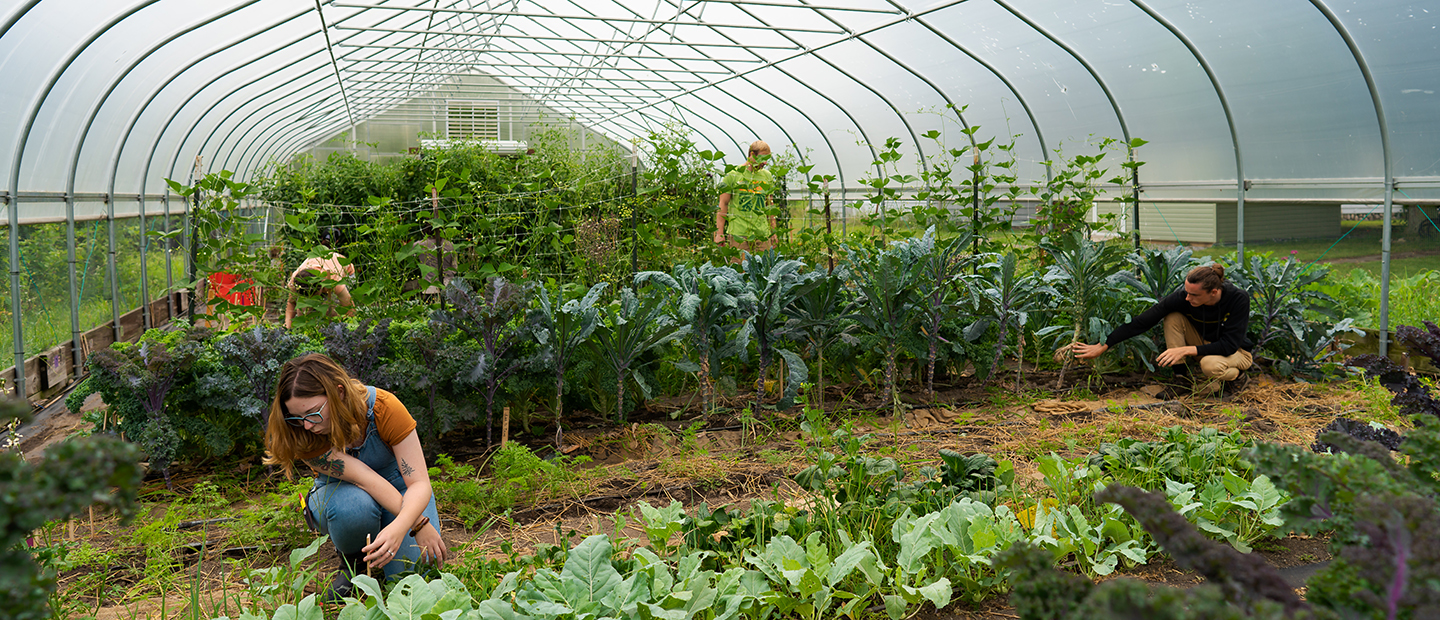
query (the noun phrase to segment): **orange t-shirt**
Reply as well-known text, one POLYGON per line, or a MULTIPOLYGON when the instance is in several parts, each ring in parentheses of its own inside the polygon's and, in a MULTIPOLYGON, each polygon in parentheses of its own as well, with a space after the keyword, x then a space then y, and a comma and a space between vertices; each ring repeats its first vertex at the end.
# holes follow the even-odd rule
MULTIPOLYGON (((385 390, 376 388, 376 398, 374 408, 376 430, 380 438, 388 445, 392 447, 404 440, 418 426, 406 408, 394 394, 385 390)), ((327 446, 314 452, 300 455, 300 459, 306 461, 316 458, 331 449, 327 446)))

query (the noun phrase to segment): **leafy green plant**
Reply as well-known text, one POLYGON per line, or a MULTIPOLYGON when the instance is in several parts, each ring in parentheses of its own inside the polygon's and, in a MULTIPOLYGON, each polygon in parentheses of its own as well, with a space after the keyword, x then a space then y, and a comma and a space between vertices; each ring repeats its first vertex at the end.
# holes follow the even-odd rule
POLYGON ((739 273, 727 266, 714 266, 702 263, 698 266, 677 264, 671 274, 656 271, 638 273, 635 277, 637 285, 653 282, 661 284, 678 294, 674 315, 678 323, 689 327, 685 340, 690 346, 693 358, 676 363, 677 368, 697 375, 705 412, 715 410, 715 393, 712 373, 722 359, 743 355, 746 351, 753 325, 749 319, 757 310, 755 293, 749 289, 739 273))
POLYGON ((584 296, 568 300, 563 288, 557 288, 553 297, 543 283, 539 285, 539 307, 532 311, 531 324, 536 326, 534 333, 537 340, 546 349, 550 364, 554 368, 555 388, 554 411, 556 423, 556 448, 562 448, 565 375, 572 353, 583 346, 599 324, 599 311, 595 304, 607 284, 603 282, 593 285, 584 296))
POLYGON ((480 350, 470 377, 485 384, 486 445, 493 444, 494 402, 504 380, 534 361, 510 355, 532 329, 524 320, 534 288, 532 283, 514 284, 497 275, 487 279, 482 291, 473 291, 464 279, 452 280, 443 293, 451 309, 438 311, 432 316, 435 321, 455 327, 478 343, 480 350))
POLYGON ((246 580, 251 594, 260 605, 252 609, 251 614, 267 608, 274 610, 276 617, 280 617, 283 606, 305 607, 305 601, 314 598, 305 594, 306 589, 314 584, 320 575, 319 562, 311 562, 307 567, 306 562, 315 556, 321 546, 329 540, 328 536, 320 536, 304 547, 291 550, 286 563, 262 569, 251 570, 246 580))
POLYGON ((363 319, 354 325, 344 322, 333 322, 319 329, 326 354, 356 378, 367 385, 394 387, 383 372, 384 360, 391 356, 389 329, 393 319, 387 317, 374 321, 363 319))
MULTIPOLYGON (((840 547, 845 551, 832 556, 819 531, 806 538, 803 547, 787 535, 775 536, 762 550, 745 552, 745 562, 760 571, 768 578, 773 589, 760 595, 761 601, 772 606, 781 614, 813 619, 832 617, 830 610, 837 598, 846 599, 833 613, 853 617, 872 592, 854 593, 836 587, 853 572, 860 571, 872 589, 884 582, 869 541, 851 542, 842 538, 840 547)), ((949 599, 949 582, 943 578, 920 587, 904 585, 896 597, 911 603, 924 598, 936 603, 937 608, 946 606, 949 599)), ((893 605, 887 600, 887 610, 893 605)))
POLYGON ((815 405, 823 409, 824 393, 825 350, 841 343, 854 345, 860 342, 853 334, 859 324, 854 321, 854 303, 846 284, 850 278, 848 271, 842 266, 838 271, 817 279, 812 285, 806 286, 801 294, 796 297, 786 309, 788 319, 785 324, 785 333, 790 339, 805 343, 807 356, 816 361, 815 389, 807 391, 807 398, 812 398, 815 405))
MULTIPOLYGON (((29 464, 16 452, 0 452, 0 567, 0 597, 6 601, 6 614, 13 619, 47 619, 60 609, 51 607, 51 596, 57 585, 55 571, 40 567, 22 544, 25 539, 48 522, 77 514, 87 506, 97 505, 116 509, 125 523, 134 516, 136 504, 136 490, 140 483, 139 452, 134 445, 110 437, 93 436, 72 439, 50 446, 37 463, 29 464)), ((0 407, 0 422, 29 418, 27 403, 6 400, 0 407)))
POLYGON ((917 318, 919 263, 905 245, 895 245, 890 249, 878 252, 862 247, 849 247, 855 287, 858 293, 857 320, 879 340, 884 357, 881 399, 898 413, 900 405, 896 374, 897 359, 901 349, 902 340, 914 332, 914 323, 917 318))
MULTIPOLYGON (((1062 346, 1077 342, 1102 340, 1109 330, 1107 324, 1097 318, 1100 308, 1117 294, 1112 277, 1124 252, 1123 246, 1092 241, 1078 232, 1050 235, 1040 247, 1048 253, 1053 262, 1044 276, 1044 281, 1056 291, 1059 310, 1066 323, 1049 326, 1036 332, 1037 338, 1058 332, 1057 343, 1062 346)), ((1063 364, 1057 379, 1056 390, 1061 387, 1075 360, 1073 353, 1065 347, 1063 364)))
POLYGON ((252 328, 214 338, 209 343, 218 359, 211 372, 197 377, 197 390, 210 395, 205 404, 219 409, 230 408, 259 423, 258 432, 266 427, 281 365, 286 361, 305 353, 317 351, 321 348, 304 335, 278 328, 267 328, 257 324, 252 328))
POLYGON ((989 366, 992 370, 1000 366, 1007 335, 1012 325, 1023 333, 1028 321, 1030 313, 1040 309, 1045 295, 1052 292, 1037 273, 1022 274, 1017 272, 1017 256, 1013 253, 1008 253, 980 266, 976 275, 972 277, 972 290, 976 295, 978 310, 976 319, 966 330, 964 336, 969 341, 976 341, 992 326, 998 326, 998 334, 992 360, 989 366))
POLYGON ((764 401, 766 379, 769 367, 777 354, 784 360, 787 371, 783 393, 777 407, 783 410, 791 405, 800 385, 808 381, 808 368, 799 355, 775 345, 787 336, 785 310, 825 275, 818 270, 804 271, 805 264, 797 259, 786 259, 773 249, 762 254, 747 254, 741 264, 740 275, 749 295, 753 296, 755 311, 750 318, 751 332, 755 340, 759 365, 754 406, 758 409, 764 401))
MULTIPOLYGON (((240 293, 254 286, 280 286, 279 275, 269 266, 269 258, 260 246, 265 240, 257 225, 265 215, 263 210, 252 209, 243 203, 256 192, 254 186, 234 180, 231 171, 207 174, 189 186, 165 179, 171 190, 192 203, 189 212, 190 223, 189 264, 191 270, 189 280, 182 287, 194 291, 201 290, 209 275, 222 272, 244 275, 252 280, 251 284, 238 284, 231 292, 240 293)), ((237 306, 218 296, 201 304, 213 304, 220 315, 257 314, 264 309, 256 306, 237 306)), ((164 240, 181 235, 185 229, 178 228, 172 232, 157 234, 164 240)))
POLYGON ((649 398, 651 389, 639 371, 640 356, 687 335, 690 328, 676 322, 673 317, 664 312, 665 296, 651 293, 643 300, 639 299, 631 288, 623 288, 618 301, 600 311, 602 318, 587 346, 608 365, 616 378, 616 422, 625 422, 625 382, 633 379, 640 388, 642 396, 649 398))
POLYGON ((964 287, 965 281, 962 277, 966 264, 964 256, 971 239, 969 230, 946 240, 937 240, 934 226, 930 226, 923 235, 909 241, 906 245, 918 264, 917 283, 918 292, 921 299, 921 330, 927 342, 926 388, 931 397, 935 396, 934 383, 935 368, 941 342, 950 343, 940 333, 948 320, 953 318, 959 305, 953 297, 964 287))
POLYGON ((219 447, 218 454, 229 450, 229 436, 217 436, 217 428, 199 416, 181 414, 167 410, 167 398, 173 398, 172 390, 189 378, 188 372, 203 353, 210 331, 206 328, 191 327, 182 323, 178 329, 167 330, 155 329, 147 330, 137 343, 116 343, 91 355, 87 360, 87 368, 93 377, 82 386, 91 392, 99 392, 120 414, 120 431, 144 448, 152 465, 165 473, 166 481, 170 485, 169 464, 176 459, 204 454, 207 447, 219 447), (216 442, 203 441, 208 437, 218 437, 216 442))
POLYGON ((1248 553, 1253 543, 1284 523, 1279 514, 1279 509, 1288 499, 1288 495, 1277 489, 1263 473, 1250 482, 1226 471, 1219 480, 1213 479, 1198 490, 1195 484, 1166 480, 1166 494, 1178 512, 1194 522, 1202 531, 1226 541, 1243 553, 1248 553))
MULTIPOLYGON (((1308 266, 1290 256, 1282 260, 1273 260, 1268 255, 1252 254, 1246 263, 1232 258, 1225 259, 1227 278, 1252 296, 1250 330, 1256 351, 1264 350, 1283 358, 1292 356, 1296 343, 1308 330, 1305 322, 1310 314, 1327 314, 1334 300, 1316 287, 1330 273, 1327 267, 1308 266)), ((1313 351, 1300 352, 1301 357, 1313 351)))

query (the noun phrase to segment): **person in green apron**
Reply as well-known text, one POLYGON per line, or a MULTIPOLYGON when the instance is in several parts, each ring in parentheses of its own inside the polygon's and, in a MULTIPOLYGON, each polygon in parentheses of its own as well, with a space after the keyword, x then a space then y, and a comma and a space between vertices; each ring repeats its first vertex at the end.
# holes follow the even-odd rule
POLYGON ((771 171, 764 169, 772 151, 766 142, 757 140, 750 145, 746 166, 731 171, 724 176, 720 185, 721 194, 715 218, 716 228, 713 241, 720 245, 726 245, 752 253, 764 252, 774 247, 776 240, 775 232, 776 216, 766 214, 772 203, 770 197, 774 189, 774 180, 771 171))

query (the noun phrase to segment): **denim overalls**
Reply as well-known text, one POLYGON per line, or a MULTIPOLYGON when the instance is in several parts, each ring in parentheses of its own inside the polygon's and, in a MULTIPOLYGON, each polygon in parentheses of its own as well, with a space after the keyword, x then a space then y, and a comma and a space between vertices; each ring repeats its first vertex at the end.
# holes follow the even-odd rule
MULTIPOLYGON (((329 535, 338 553, 342 555, 358 554, 365 545, 367 533, 373 538, 397 516, 382 508, 366 491, 351 483, 322 474, 317 477, 307 499, 308 509, 318 522, 321 532, 329 535)), ((367 432, 360 448, 346 448, 346 453, 362 462, 391 483, 403 496, 407 487, 399 471, 393 450, 378 435, 374 412, 376 388, 367 386, 367 432)), ((387 578, 412 568, 421 556, 422 549, 408 533, 397 554, 383 569, 387 578)), ((439 522, 434 493, 423 513, 438 530, 439 522)))

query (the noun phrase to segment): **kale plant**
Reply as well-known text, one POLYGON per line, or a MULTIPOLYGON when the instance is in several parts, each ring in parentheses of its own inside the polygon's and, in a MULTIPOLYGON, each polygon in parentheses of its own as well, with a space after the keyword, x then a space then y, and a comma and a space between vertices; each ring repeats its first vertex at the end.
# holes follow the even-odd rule
POLYGON ((972 277, 972 289, 976 295, 978 311, 976 320, 966 330, 964 336, 968 341, 977 341, 993 325, 998 326, 998 334, 989 373, 984 378, 987 383, 994 370, 1000 365, 1007 335, 1012 325, 1023 332, 1031 313, 1041 308, 1045 295, 1055 293, 1036 273, 1017 274, 1017 256, 1013 253, 1002 256, 996 256, 997 260, 980 266, 977 274, 972 277))
POLYGON ((259 422, 258 431, 266 428, 280 368, 285 362, 302 354, 319 350, 318 346, 303 335, 280 328, 267 328, 257 325, 252 328, 214 339, 211 343, 219 363, 213 372, 197 377, 197 390, 211 394, 210 402, 217 408, 228 408, 259 422))
POLYGON ((970 231, 964 231, 948 240, 940 241, 935 238, 935 227, 931 225, 921 237, 911 240, 905 244, 918 264, 917 283, 921 299, 921 330, 927 341, 926 389, 929 394, 934 397, 934 378, 939 342, 951 343, 940 334, 948 318, 953 318, 957 305, 951 294, 964 287, 963 271, 968 261, 963 256, 971 240, 970 231))
POLYGON ((1322 436, 1332 432, 1342 433, 1360 441, 1371 441, 1384 446, 1392 451, 1399 451, 1403 438, 1400 434, 1387 428, 1383 425, 1373 422, 1364 422, 1343 417, 1339 417, 1316 432, 1316 440, 1311 446, 1311 450, 1318 453, 1327 453, 1339 451, 1338 447, 1321 440, 1322 436))
POLYGON ((778 408, 785 409, 791 405, 800 385, 808 380, 808 369, 804 361, 794 352, 776 347, 776 343, 787 336, 785 310, 826 274, 820 270, 802 271, 806 265, 798 259, 786 259, 773 250, 760 254, 746 254, 741 266, 741 277, 749 294, 754 297, 755 309, 750 321, 757 348, 759 370, 756 382, 756 407, 763 402, 767 372, 777 354, 785 361, 788 374, 778 408))
POLYGON ((1411 416, 1419 414, 1434 416, 1440 416, 1440 403, 1430 394, 1430 388, 1421 381, 1418 376, 1388 358, 1372 354, 1350 357, 1346 362, 1347 365, 1363 369, 1368 376, 1378 378, 1380 384, 1395 394, 1390 402, 1397 406, 1401 415, 1411 416))
POLYGON ((852 334, 859 325, 855 321, 855 304, 849 293, 846 283, 850 278, 848 270, 841 265, 837 272, 822 276, 795 298, 785 312, 789 318, 784 326, 787 337, 798 342, 805 343, 807 354, 817 362, 815 389, 810 393, 813 397, 810 402, 822 408, 824 401, 824 366, 826 349, 843 342, 852 345, 860 343, 852 334))
POLYGON ((343 322, 336 322, 320 329, 326 353, 354 377, 367 385, 379 386, 387 389, 396 387, 383 373, 384 360, 390 357, 389 342, 389 326, 393 319, 385 318, 372 323, 369 319, 360 321, 353 329, 343 322))
POLYGON ((599 324, 599 311, 595 305, 607 284, 602 282, 592 286, 586 294, 580 298, 568 299, 564 288, 557 288, 553 297, 543 284, 540 285, 539 308, 531 311, 530 323, 536 326, 534 333, 537 340, 546 349, 550 364, 554 371, 555 391, 554 412, 556 424, 556 448, 561 449, 563 436, 564 380, 571 354, 583 346, 599 324))
POLYGON ((491 276, 478 294, 472 291, 468 283, 462 279, 452 280, 445 290, 445 298, 452 309, 435 312, 434 321, 455 327, 476 341, 480 349, 470 379, 484 383, 487 446, 493 442, 494 402, 503 381, 535 360, 515 357, 512 353, 531 330, 525 315, 535 288, 533 283, 517 284, 509 282, 499 276, 491 276))
POLYGON ((1056 332, 1064 359, 1057 379, 1056 390, 1063 386, 1067 374, 1076 361, 1069 344, 1078 342, 1099 340, 1107 334, 1109 326, 1097 318, 1102 307, 1113 304, 1117 291, 1112 276, 1116 271, 1126 248, 1118 245, 1094 242, 1078 232, 1071 232, 1041 244, 1041 248, 1048 252, 1053 262, 1044 276, 1044 281, 1055 289, 1060 311, 1067 322, 1036 331, 1037 338, 1056 332))
POLYGON ((862 247, 849 247, 850 261, 853 266, 854 284, 858 293, 856 319, 880 341, 884 358, 883 373, 883 389, 879 399, 898 413, 900 405, 896 374, 897 360, 903 340, 914 333, 921 299, 917 288, 920 268, 914 256, 905 245, 897 245, 888 250, 878 252, 862 247))
POLYGON ((636 286, 651 282, 660 283, 678 294, 674 315, 678 323, 689 327, 686 340, 694 357, 675 364, 682 371, 695 373, 699 383, 704 409, 707 413, 715 410, 715 392, 712 372, 723 358, 741 356, 746 353, 753 324, 750 319, 756 312, 756 298, 738 272, 728 266, 714 266, 703 263, 697 267, 677 263, 671 274, 654 271, 636 273, 636 286))
POLYGON ((633 378, 644 397, 648 398, 652 391, 640 372, 639 363, 642 356, 665 344, 685 336, 690 328, 678 323, 664 311, 665 295, 652 293, 640 300, 630 288, 623 288, 617 303, 601 310, 602 319, 587 347, 608 366, 615 376, 617 405, 616 420, 620 424, 625 422, 625 382, 633 378))
POLYGON ((145 332, 137 343, 117 343, 90 356, 87 361, 87 368, 93 377, 83 385, 87 389, 100 392, 106 403, 113 403, 120 418, 120 431, 138 444, 147 454, 152 466, 162 470, 169 486, 169 464, 178 458, 186 455, 181 430, 204 430, 205 422, 192 412, 173 416, 166 410, 167 399, 178 383, 189 381, 191 368, 204 352, 210 329, 190 326, 181 321, 172 329, 152 329, 145 332))
MULTIPOLYGON (((69 518, 88 506, 99 504, 116 509, 125 523, 134 516, 136 495, 142 476, 138 463, 140 456, 136 446, 112 437, 98 435, 70 439, 49 447, 38 462, 29 465, 17 452, 0 452, 0 600, 5 601, 4 615, 8 618, 37 620, 54 617, 58 609, 52 609, 49 602, 57 585, 56 574, 37 565, 31 552, 23 546, 24 539, 51 521, 69 518)), ((6 399, 0 406, 0 427, 13 419, 28 418, 28 403, 6 399)))
POLYGON ((454 326, 433 321, 391 323, 389 330, 395 355, 383 369, 384 375, 395 383, 397 393, 404 402, 413 403, 409 408, 417 423, 417 430, 427 446, 433 446, 432 440, 438 435, 452 430, 478 416, 478 407, 473 397, 475 382, 470 378, 478 352, 473 344, 456 342, 454 326))
POLYGON ((1333 298, 1318 290, 1316 286, 1330 271, 1324 267, 1307 267, 1292 256, 1282 260, 1269 260, 1269 256, 1256 254, 1250 257, 1248 263, 1226 260, 1226 277, 1238 287, 1249 292, 1252 296, 1250 330, 1255 351, 1268 350, 1280 357, 1290 357, 1296 336, 1306 332, 1305 322, 1307 313, 1324 313, 1329 305, 1335 304, 1333 298))

